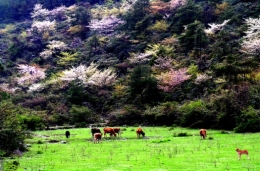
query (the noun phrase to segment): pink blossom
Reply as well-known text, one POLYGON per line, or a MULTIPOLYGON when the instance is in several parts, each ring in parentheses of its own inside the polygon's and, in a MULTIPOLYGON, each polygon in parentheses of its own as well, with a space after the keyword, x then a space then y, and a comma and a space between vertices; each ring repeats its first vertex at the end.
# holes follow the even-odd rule
POLYGON ((176 86, 189 79, 191 75, 187 75, 187 68, 181 68, 183 69, 175 70, 171 69, 169 72, 162 73, 158 76, 156 76, 156 77, 158 81, 158 88, 164 91, 165 92, 172 92, 176 86))

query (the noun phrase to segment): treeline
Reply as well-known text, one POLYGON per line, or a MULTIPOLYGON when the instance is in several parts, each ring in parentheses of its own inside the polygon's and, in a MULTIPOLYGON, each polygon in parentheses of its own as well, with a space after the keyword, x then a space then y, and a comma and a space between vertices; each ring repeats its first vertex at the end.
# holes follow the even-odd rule
POLYGON ((86 2, 92 4, 98 3, 102 3, 105 1, 101 0, 0 0, 0 12, 1 10, 0 20, 3 22, 14 22, 12 21, 22 20, 30 17, 30 14, 33 10, 35 4, 42 4, 44 8, 51 9, 61 6, 61 5, 68 6, 78 3, 82 3, 86 2))

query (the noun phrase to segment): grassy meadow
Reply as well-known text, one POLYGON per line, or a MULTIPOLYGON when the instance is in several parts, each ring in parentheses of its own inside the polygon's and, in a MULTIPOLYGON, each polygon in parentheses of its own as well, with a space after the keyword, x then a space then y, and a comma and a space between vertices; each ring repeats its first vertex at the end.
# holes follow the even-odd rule
POLYGON ((71 137, 66 139, 64 130, 40 131, 34 132, 35 136, 31 139, 26 140, 28 144, 31 144, 30 150, 22 155, 20 158, 16 159, 20 163, 18 171, 112 171, 260 171, 260 141, 259 143, 260 134, 236 134, 232 132, 225 134, 218 130, 208 130, 207 135, 207 139, 201 140, 199 136, 199 130, 195 130, 182 128, 177 128, 171 129, 168 127, 142 127, 147 137, 138 139, 135 132, 136 127, 125 127, 122 136, 118 138, 111 137, 103 138, 101 143, 97 144, 93 143, 89 128, 81 129, 70 129, 71 137), (249 150, 250 161, 244 154, 239 161, 235 150, 237 148, 249 150), (189 136, 180 137, 177 135, 180 133, 187 133, 189 136), (49 140, 57 140, 60 142, 50 144, 49 140), (61 141, 67 141, 67 144, 62 144, 61 141))

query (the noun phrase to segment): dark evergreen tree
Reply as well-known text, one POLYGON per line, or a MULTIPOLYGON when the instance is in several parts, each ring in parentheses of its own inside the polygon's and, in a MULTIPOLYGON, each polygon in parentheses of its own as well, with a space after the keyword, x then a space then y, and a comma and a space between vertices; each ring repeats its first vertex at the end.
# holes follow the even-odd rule
POLYGON ((159 91, 157 87, 157 83, 156 79, 151 76, 151 68, 148 66, 138 66, 136 67, 135 67, 131 75, 130 76, 130 80, 129 84, 130 88, 130 97, 134 102, 135 103, 141 105, 139 104, 144 104, 148 103, 149 104, 155 104, 161 100, 159 91))
POLYGON ((177 9, 176 11, 170 19, 171 23, 171 27, 172 32, 176 33, 180 33, 183 32, 184 28, 184 26, 192 23, 196 20, 200 21, 202 17, 201 15, 202 13, 202 8, 194 3, 192 0, 188 0, 187 4, 177 9))

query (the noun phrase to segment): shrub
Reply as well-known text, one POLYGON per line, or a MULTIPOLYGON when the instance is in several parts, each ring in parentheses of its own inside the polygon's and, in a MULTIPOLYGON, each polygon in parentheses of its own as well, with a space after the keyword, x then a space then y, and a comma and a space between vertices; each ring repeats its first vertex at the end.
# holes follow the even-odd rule
POLYGON ((189 135, 185 132, 183 133, 178 133, 177 135, 175 132, 173 136, 176 137, 184 137, 189 135))
POLYGON ((40 140, 39 140, 35 143, 40 144, 45 144, 40 140))
POLYGON ((173 122, 176 122, 177 118, 176 112, 177 114, 177 109, 178 103, 176 102, 165 102, 167 103, 162 103, 156 106, 152 107, 147 107, 147 109, 143 112, 142 116, 144 117, 144 122, 148 124, 154 124, 156 123, 158 125, 168 126, 173 124, 173 122))
POLYGON ((31 130, 33 131, 37 130, 41 130, 45 128, 43 117, 44 119, 43 115, 38 114, 40 113, 40 111, 37 115, 37 112, 31 112, 33 113, 29 113, 23 114, 19 116, 19 120, 23 128, 23 129, 27 130, 31 130))
POLYGON ((37 154, 43 154, 43 152, 41 151, 37 151, 37 154))
POLYGON ((198 128, 205 127, 203 128, 209 127, 211 126, 213 121, 214 121, 213 116, 211 116, 211 112, 209 111, 205 102, 201 100, 196 100, 198 101, 192 101, 185 103, 179 108, 179 112, 183 114, 181 115, 180 119, 180 122, 181 126, 194 128, 198 128))
POLYGON ((15 160, 16 161, 11 161, 5 162, 3 170, 4 169, 6 171, 16 171, 18 169, 19 163, 19 162, 15 160))
POLYGON ((163 143, 171 141, 170 139, 163 139, 161 140, 154 140, 151 142, 156 143, 163 143))
POLYGON ((260 111, 256 110, 251 106, 248 107, 248 108, 242 111, 242 115, 236 119, 238 120, 237 123, 238 123, 237 127, 235 127, 234 131, 238 133, 251 132, 259 132, 260 130, 259 121, 260 123, 260 111))
POLYGON ((73 105, 69 112, 70 114, 71 122, 72 120, 71 124, 77 124, 77 126, 85 126, 86 123, 92 123, 97 121, 97 116, 93 114, 95 113, 87 107, 85 106, 73 105), (85 122, 84 124, 82 123, 85 122))

